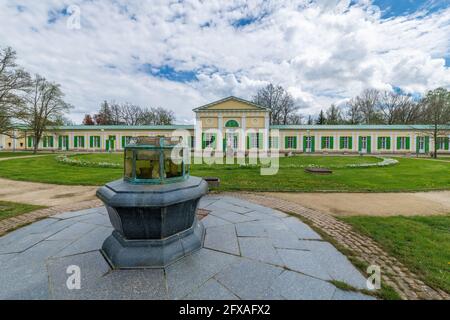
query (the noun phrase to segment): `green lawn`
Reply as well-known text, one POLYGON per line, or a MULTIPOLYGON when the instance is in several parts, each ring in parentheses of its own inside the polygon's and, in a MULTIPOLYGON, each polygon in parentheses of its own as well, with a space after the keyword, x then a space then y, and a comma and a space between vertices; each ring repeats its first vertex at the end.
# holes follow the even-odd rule
MULTIPOLYGON (((260 168, 255 166, 241 167, 237 165, 192 165, 191 175, 200 176, 215 176, 221 179, 220 190, 273 191, 351 191, 355 192, 439 190, 450 189, 450 163, 415 159, 398 158, 399 164, 388 167, 360 168, 345 168, 345 164, 376 162, 380 160, 374 157, 345 156, 341 157, 335 156, 297 156, 293 157, 280 158, 280 168, 278 174, 271 176, 260 176, 260 168), (333 175, 314 175, 304 172, 304 168, 309 165, 318 165, 333 168, 333 175)), ((79 167, 57 162, 54 155, 33 158, 8 160, 0 163, 0 177, 16 180, 31 181, 72 185, 101 185, 122 176, 122 169, 114 168, 79 167)), ((89 154, 75 156, 86 160, 96 162, 122 162, 122 154, 89 154)))
POLYGON ((109 154, 105 153, 98 153, 94 154, 79 154, 71 156, 69 157, 71 158, 79 160, 98 163, 101 162, 105 162, 123 164, 123 162, 124 158, 123 153, 113 153, 109 154))
POLYGON ((122 175, 123 169, 107 168, 85 167, 79 167, 61 163, 56 160, 54 155, 33 158, 17 159, 0 162, 0 177, 17 180, 61 184, 68 185, 101 185, 108 181, 119 179, 122 175))
POLYGON ((36 210, 41 209, 46 207, 33 205, 12 202, 0 201, 0 220, 16 216, 36 210))
POLYGON ((342 217, 340 218, 349 223, 358 231, 373 238, 389 253, 397 258, 402 262, 412 271, 416 273, 428 284, 433 287, 443 289, 450 294, 450 215, 443 216, 425 216, 404 217, 400 216, 390 217, 370 217, 364 216, 342 217))

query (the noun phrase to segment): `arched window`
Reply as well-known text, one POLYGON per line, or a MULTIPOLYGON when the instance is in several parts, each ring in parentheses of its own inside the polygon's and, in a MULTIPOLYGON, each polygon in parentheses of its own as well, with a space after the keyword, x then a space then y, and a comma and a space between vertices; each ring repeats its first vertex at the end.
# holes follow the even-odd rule
POLYGON ((235 127, 239 127, 239 123, 235 120, 228 120, 225 125, 225 127, 229 127, 233 128, 235 127))

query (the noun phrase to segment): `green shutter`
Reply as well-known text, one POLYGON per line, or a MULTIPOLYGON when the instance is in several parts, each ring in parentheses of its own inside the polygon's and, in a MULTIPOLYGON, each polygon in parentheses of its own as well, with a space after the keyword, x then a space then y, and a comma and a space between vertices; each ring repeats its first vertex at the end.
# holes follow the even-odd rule
POLYGON ((61 149, 62 149, 62 139, 63 137, 62 136, 58 136, 58 148, 61 149))
POLYGON ((93 144, 94 146, 93 142, 94 138, 95 137, 91 136, 89 138, 89 144, 90 148, 93 148, 93 144))
POLYGON ((390 150, 391 148, 391 138, 389 137, 387 137, 387 149, 390 150))
POLYGON ((353 137, 351 136, 348 137, 348 142, 349 146, 348 146, 349 148, 347 149, 353 150, 353 137))
POLYGON ((306 152, 307 138, 307 136, 303 136, 303 152, 306 152))
POLYGON ((54 146, 54 137, 52 136, 48 137, 50 138, 49 143, 50 141, 49 145, 52 149, 54 146))
POLYGON ((311 152, 315 152, 315 136, 312 136, 311 139, 311 152))
POLYGON ((284 145, 285 149, 288 149, 288 138, 289 137, 285 136, 285 141, 284 145))
POLYGON ((358 138, 358 151, 361 152, 362 150, 362 138, 360 135, 358 138))
POLYGON ((250 148, 250 138, 249 133, 246 138, 246 147, 248 151, 250 148))
POLYGON ((397 137, 397 150, 400 150, 401 148, 401 137, 397 137))
POLYGON ((334 149, 334 137, 330 137, 330 149, 334 149))
POLYGON ((430 138, 431 137, 427 136, 425 138, 425 153, 428 153, 429 152, 430 142, 430 138))
POLYGON ((295 135, 293 138, 293 149, 297 149, 297 138, 295 135))
POLYGON ((444 144, 445 150, 449 150, 449 139, 450 141, 449 137, 445 137, 444 140, 444 144))
POLYGON ((263 135, 262 133, 258 133, 258 143, 259 149, 262 149, 263 147, 263 135))
POLYGON ((202 149, 205 149, 206 147, 205 133, 202 133, 202 149))
POLYGON ((409 152, 410 148, 410 137, 406 137, 406 148, 409 152))
POLYGON ((344 149, 344 137, 340 137, 339 140, 339 147, 340 149, 344 149))
POLYGON ((367 136, 367 153, 371 153, 371 136, 367 136))
POLYGON ((213 134, 212 137, 213 141, 212 146, 213 149, 216 149, 217 145, 217 134, 213 134))
POLYGON ((43 147, 46 148, 47 146, 47 138, 45 135, 43 138, 43 147))
POLYGON ((126 144, 126 136, 122 136, 121 139, 121 143, 122 149, 125 148, 126 144))
POLYGON ((321 137, 321 149, 324 149, 325 147, 325 137, 321 137))
POLYGON ((416 153, 418 154, 420 151, 419 147, 419 143, 420 137, 416 137, 416 153))
POLYGON ((82 148, 85 148, 85 136, 83 136, 81 137, 82 143, 82 148))
POLYGON ((78 146, 78 136, 75 136, 74 139, 74 148, 77 148, 78 146))
POLYGON ((380 137, 378 137, 377 142, 377 149, 380 150, 382 145, 382 138, 380 137))
POLYGON ((226 144, 226 140, 227 139, 223 138, 223 151, 226 152, 226 146, 227 142, 226 144))

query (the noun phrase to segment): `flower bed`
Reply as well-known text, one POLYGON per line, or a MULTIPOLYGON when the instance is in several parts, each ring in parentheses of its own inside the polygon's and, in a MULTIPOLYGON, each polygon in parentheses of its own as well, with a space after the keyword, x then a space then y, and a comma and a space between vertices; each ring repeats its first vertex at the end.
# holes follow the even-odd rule
POLYGON ((65 155, 60 155, 56 157, 56 161, 60 162, 61 163, 74 166, 87 167, 111 168, 122 168, 122 164, 117 163, 103 162, 94 162, 76 159, 70 157, 64 154, 65 155))
POLYGON ((390 158, 378 157, 376 158, 378 158, 382 160, 382 161, 374 163, 370 163, 354 164, 349 164, 345 166, 347 167, 356 168, 361 167, 359 168, 376 167, 381 167, 390 166, 398 164, 398 160, 390 158))

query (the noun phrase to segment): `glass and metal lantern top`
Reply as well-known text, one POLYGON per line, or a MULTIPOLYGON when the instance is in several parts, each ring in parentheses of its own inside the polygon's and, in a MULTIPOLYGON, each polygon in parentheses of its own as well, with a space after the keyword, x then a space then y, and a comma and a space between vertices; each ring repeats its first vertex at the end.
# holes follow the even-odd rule
POLYGON ((182 143, 182 137, 134 137, 130 139, 125 147, 124 170, 124 180, 131 183, 142 184, 163 184, 177 182, 185 180, 189 177, 189 167, 184 158, 185 152, 182 143))

